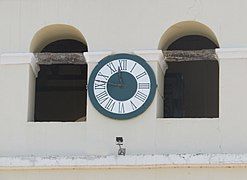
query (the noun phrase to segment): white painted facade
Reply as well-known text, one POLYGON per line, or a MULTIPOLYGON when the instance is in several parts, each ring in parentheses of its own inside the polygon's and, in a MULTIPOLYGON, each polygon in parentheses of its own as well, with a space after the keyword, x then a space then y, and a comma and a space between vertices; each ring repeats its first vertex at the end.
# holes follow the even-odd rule
POLYGON ((158 0, 156 2, 132 0, 122 1, 101 0, 87 1, 67 1, 63 0, 45 1, 14 0, 0 2, 0 98, 0 179, 90 179, 246 179, 246 159, 247 143, 246 118, 247 86, 245 82, 247 78, 247 21, 245 20, 247 4, 244 0, 232 1, 214 1, 210 0, 196 1, 188 0, 184 1, 158 0), (149 64, 155 73, 158 86, 154 100, 146 112, 135 118, 125 121, 118 121, 107 118, 98 112, 92 105, 88 97, 87 106, 87 122, 34 122, 35 82, 39 69, 32 52, 37 52, 51 40, 57 40, 63 37, 73 38, 87 43, 90 52, 84 53, 88 66, 88 77, 99 60, 111 54, 125 52, 142 56, 149 64), (175 38, 176 32, 178 36, 193 34, 204 35, 219 45, 220 48, 216 50, 219 60, 219 105, 219 118, 162 118, 164 76, 167 66, 160 48, 175 38), (115 136, 124 136, 124 146, 127 150, 127 156, 123 157, 116 156, 118 148, 115 144, 115 136), (188 21, 182 32, 179 22, 188 21), (62 31, 62 24, 68 25, 66 33, 62 31))

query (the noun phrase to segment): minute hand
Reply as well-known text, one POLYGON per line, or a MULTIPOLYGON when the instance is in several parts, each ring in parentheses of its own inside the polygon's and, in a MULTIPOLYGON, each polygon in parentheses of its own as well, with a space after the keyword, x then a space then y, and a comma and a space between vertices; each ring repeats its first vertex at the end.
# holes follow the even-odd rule
POLYGON ((114 86, 120 87, 121 85, 122 84, 117 84, 109 82, 99 80, 95 80, 95 81, 108 84, 114 86))
POLYGON ((120 68, 118 68, 118 73, 119 83, 120 81, 121 85, 125 85, 124 84, 122 76, 122 70, 121 72, 120 68))

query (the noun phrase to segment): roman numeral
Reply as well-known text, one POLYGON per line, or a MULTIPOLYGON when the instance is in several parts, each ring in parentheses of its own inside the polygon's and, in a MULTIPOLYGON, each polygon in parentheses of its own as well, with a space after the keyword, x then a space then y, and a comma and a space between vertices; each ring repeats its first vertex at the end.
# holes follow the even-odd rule
POLYGON ((96 95, 96 98, 100 104, 101 104, 107 100, 109 98, 107 92, 105 91, 102 92, 96 95))
POLYGON ((136 105, 131 101, 130 101, 132 109, 133 110, 137 109, 136 105))
POLYGON ((110 69, 111 70, 111 74, 115 73, 117 70, 112 62, 108 63, 107 65, 110 69))
POLYGON ((119 60, 119 66, 120 70, 127 70, 127 60, 119 60))
POLYGON ((143 102, 146 100, 147 96, 147 95, 139 91, 138 91, 134 97, 139 100, 143 102))
POLYGON ((99 71, 98 76, 104 77, 103 78, 106 80, 108 80, 109 76, 105 75, 100 72, 99 71))
POLYGON ((130 71, 132 74, 132 72, 134 69, 137 63, 136 62, 130 71))
POLYGON ((105 89, 106 87, 106 82, 95 80, 96 81, 99 83, 95 83, 95 89, 105 89))
POLYGON ((139 83, 138 86, 139 89, 149 89, 150 87, 150 83, 139 83))
POLYGON ((119 102, 118 112, 124 114, 125 113, 124 104, 125 103, 119 102))
POLYGON ((136 76, 137 79, 139 79, 148 74, 144 71, 145 72, 143 72, 136 76))
POLYGON ((109 99, 105 107, 107 110, 112 111, 115 105, 115 101, 114 101, 111 99, 109 99))

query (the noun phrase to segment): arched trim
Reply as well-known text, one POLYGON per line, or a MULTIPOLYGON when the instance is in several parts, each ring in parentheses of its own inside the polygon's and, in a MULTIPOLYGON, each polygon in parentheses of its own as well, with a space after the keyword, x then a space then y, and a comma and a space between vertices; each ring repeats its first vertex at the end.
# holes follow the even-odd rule
POLYGON ((199 22, 193 21, 184 21, 177 23, 172 26, 166 30, 164 34, 162 36, 159 43, 158 49, 162 50, 166 50, 169 46, 171 43, 184 36, 193 35, 198 35, 206 37, 212 41, 219 47, 219 44, 215 34, 214 33, 209 27, 199 22))
POLYGON ((63 24, 53 24, 42 28, 38 31, 35 34, 31 42, 30 48, 30 52, 34 52, 38 53, 39 52, 47 45, 52 42, 59 40, 66 39, 71 39, 79 41, 86 45, 87 45, 86 39, 84 37, 80 31, 74 27, 69 25, 63 24))

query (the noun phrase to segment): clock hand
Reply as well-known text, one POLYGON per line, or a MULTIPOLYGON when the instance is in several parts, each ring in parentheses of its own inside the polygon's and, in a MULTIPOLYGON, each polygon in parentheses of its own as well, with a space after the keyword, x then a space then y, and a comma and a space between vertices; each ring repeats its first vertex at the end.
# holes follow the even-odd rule
POLYGON ((118 79, 121 84, 120 75, 120 67, 118 67, 118 79))
POLYGON ((108 84, 113 86, 122 87, 122 84, 118 84, 112 83, 108 81, 109 82, 99 80, 95 80, 95 81, 108 84))
POLYGON ((118 67, 118 75, 119 83, 120 81, 121 85, 125 85, 124 84, 122 76, 122 70, 121 72, 120 67, 118 67))

